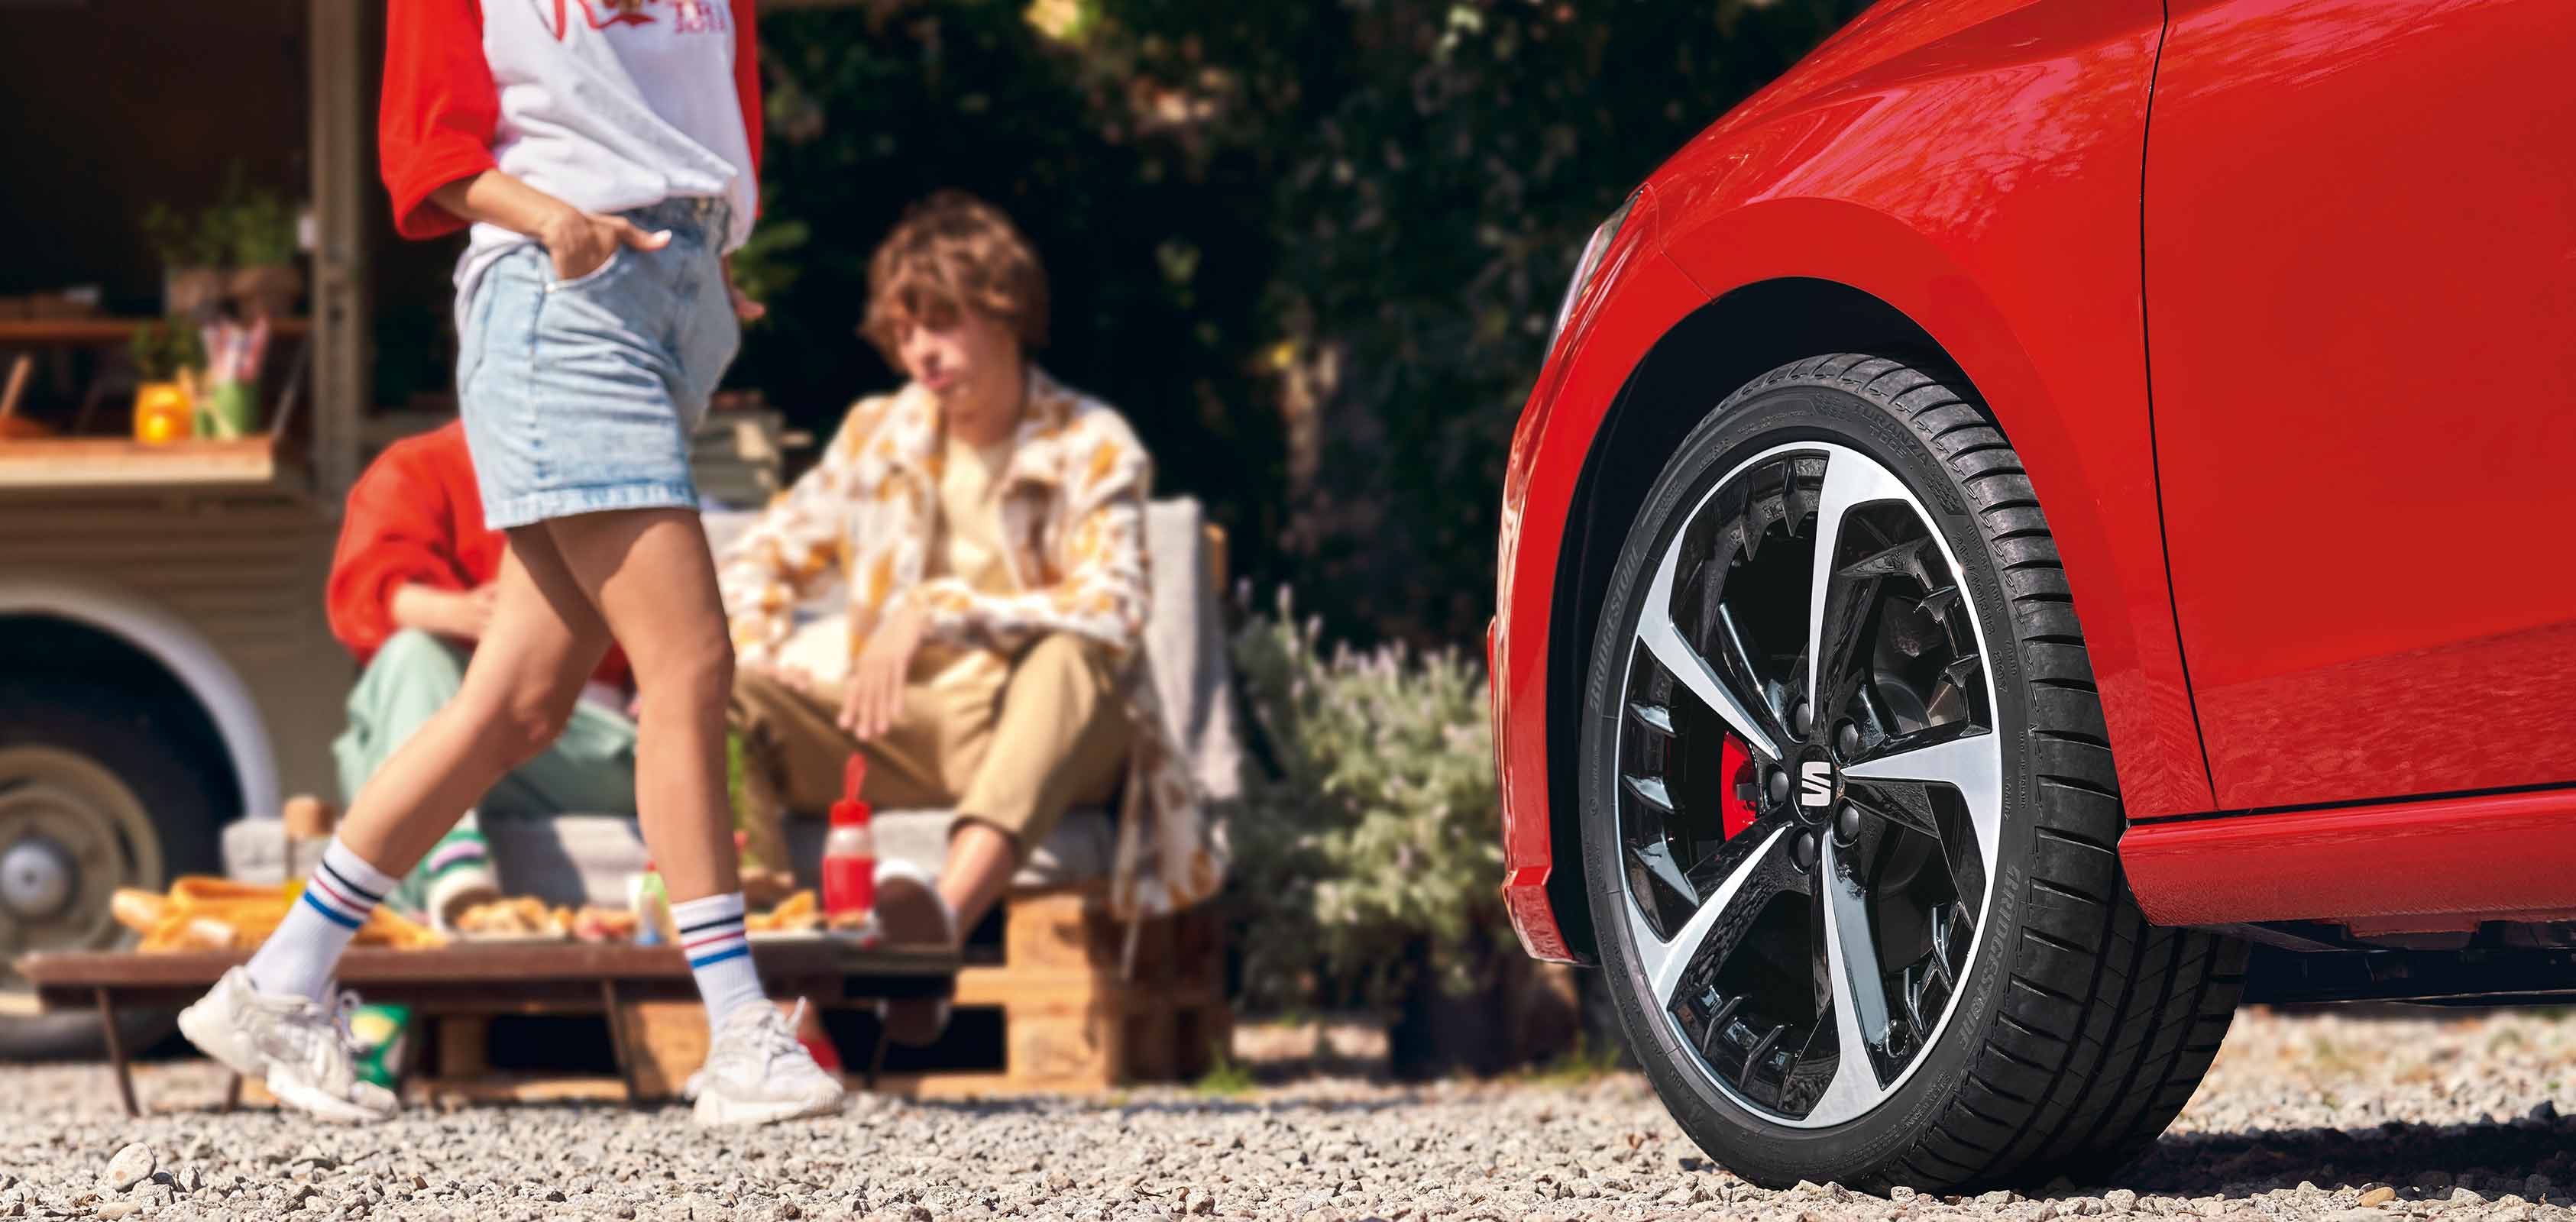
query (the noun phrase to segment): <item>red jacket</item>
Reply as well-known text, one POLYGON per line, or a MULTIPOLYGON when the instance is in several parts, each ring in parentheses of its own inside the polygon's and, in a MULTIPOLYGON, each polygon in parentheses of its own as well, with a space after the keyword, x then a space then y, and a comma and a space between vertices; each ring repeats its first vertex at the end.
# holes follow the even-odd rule
MULTIPOLYGON (((486 527, 461 423, 452 421, 437 429, 393 443, 370 465, 352 488, 327 587, 326 604, 331 630, 363 666, 396 630, 390 610, 393 596, 403 585, 416 583, 446 590, 469 590, 496 579, 507 547, 506 535, 486 527)), ((623 686, 629 671, 623 655, 612 647, 593 678, 623 686)))

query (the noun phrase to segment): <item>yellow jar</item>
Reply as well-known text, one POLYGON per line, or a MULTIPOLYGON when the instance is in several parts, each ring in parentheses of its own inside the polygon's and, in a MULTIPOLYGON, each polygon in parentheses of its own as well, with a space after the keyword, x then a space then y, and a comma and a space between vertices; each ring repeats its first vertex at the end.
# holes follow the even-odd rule
POLYGON ((172 382, 146 382, 138 388, 133 409, 133 430, 136 441, 150 444, 159 444, 188 439, 193 435, 193 404, 182 383, 172 382))

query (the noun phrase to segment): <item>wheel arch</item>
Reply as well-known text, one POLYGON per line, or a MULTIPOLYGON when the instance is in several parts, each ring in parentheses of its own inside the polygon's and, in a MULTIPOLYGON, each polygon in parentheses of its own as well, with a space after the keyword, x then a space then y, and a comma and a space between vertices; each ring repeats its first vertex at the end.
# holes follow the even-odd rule
MULTIPOLYGON (((1546 683, 1550 692, 1579 692, 1598 622, 1600 604, 1633 516, 1677 443, 1726 392, 1790 361, 1833 351, 1877 351, 1915 361, 1955 367, 1932 336, 1902 312, 1863 290, 1822 278, 1788 277, 1749 284, 1718 297, 1682 318, 1648 349, 1599 421, 1575 484, 1552 588, 1546 683)), ((1579 718, 1548 718, 1547 769, 1552 854, 1560 864, 1582 861, 1577 795, 1579 718)), ((1590 961, 1598 950, 1580 868, 1553 870, 1547 883, 1551 905, 1570 946, 1590 961)))
POLYGON ((228 787, 240 805, 235 815, 279 809, 279 782, 273 738, 247 682, 204 635, 167 607, 137 594, 71 574, 38 572, 0 577, 0 670, 10 674, 61 675, 100 687, 121 687, 172 719, 181 737, 206 745, 205 755, 225 770, 217 792, 228 787))

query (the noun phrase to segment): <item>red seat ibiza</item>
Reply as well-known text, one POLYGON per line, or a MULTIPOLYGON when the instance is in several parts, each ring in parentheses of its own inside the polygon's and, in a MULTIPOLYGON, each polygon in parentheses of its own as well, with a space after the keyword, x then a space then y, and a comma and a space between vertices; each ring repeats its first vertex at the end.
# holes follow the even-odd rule
POLYGON ((2563 96, 2576 30, 2565 0, 1888 0, 1687 146, 1602 225, 1582 259, 1508 464, 1492 657, 1511 915, 1531 953, 1599 965, 1637 1056, 1677 1120, 1718 1160, 1756 1181, 1932 1186, 2104 1175, 2144 1151, 2192 1094, 2241 999, 2504 1000, 2576 993, 2576 282, 2576 109, 2563 96))

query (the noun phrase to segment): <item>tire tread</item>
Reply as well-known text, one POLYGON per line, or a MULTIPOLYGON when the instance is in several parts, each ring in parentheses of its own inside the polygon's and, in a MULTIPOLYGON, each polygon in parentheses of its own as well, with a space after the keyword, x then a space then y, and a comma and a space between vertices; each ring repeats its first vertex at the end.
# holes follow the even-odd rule
MULTIPOLYGON (((2038 857, 2026 877, 2027 901, 2004 994, 1955 1095, 1911 1146, 1891 1157, 1873 1184, 1962 1187, 2020 1179, 2044 1166, 2079 1178, 2106 1175, 2142 1155, 2168 1125, 2206 1071, 2240 992, 2246 949, 2242 942, 2207 932, 2149 927, 2128 891, 2115 848, 2126 823, 2096 683, 2060 555, 2027 472, 1999 426, 1979 403, 1954 391, 1920 408, 1880 396, 1895 371, 1880 368, 1869 383, 1846 387, 1902 418, 1956 479, 1995 561, 2028 688, 2038 857), (2067 872, 2078 859, 2093 863, 2091 882, 2067 872)), ((1780 372, 1811 377, 1864 367, 1845 356, 1791 365, 1780 372)), ((1928 373, 1908 395, 1943 389, 1943 379, 1928 373)))

